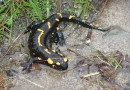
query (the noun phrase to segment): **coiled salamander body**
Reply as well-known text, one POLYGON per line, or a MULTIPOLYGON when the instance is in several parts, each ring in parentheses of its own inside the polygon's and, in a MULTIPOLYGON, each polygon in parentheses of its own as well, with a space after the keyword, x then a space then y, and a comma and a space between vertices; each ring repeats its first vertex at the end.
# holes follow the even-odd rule
POLYGON ((68 60, 62 53, 55 51, 57 50, 52 50, 48 49, 47 42, 47 41, 52 34, 55 34, 56 36, 57 43, 62 46, 63 44, 64 46, 65 42, 64 37, 62 33, 59 29, 58 26, 60 22, 71 22, 82 26, 90 29, 94 29, 102 31, 106 31, 105 30, 97 28, 97 27, 91 25, 87 22, 84 21, 79 18, 72 15, 67 14, 63 13, 56 13, 58 14, 54 14, 44 21, 45 20, 40 20, 36 22, 33 22, 28 26, 26 31, 25 32, 25 33, 30 32, 30 34, 28 42, 28 46, 30 50, 30 58, 29 62, 25 64, 23 70, 25 70, 29 71, 32 65, 32 63, 43 63, 49 66, 58 70, 66 70, 68 67, 68 60))

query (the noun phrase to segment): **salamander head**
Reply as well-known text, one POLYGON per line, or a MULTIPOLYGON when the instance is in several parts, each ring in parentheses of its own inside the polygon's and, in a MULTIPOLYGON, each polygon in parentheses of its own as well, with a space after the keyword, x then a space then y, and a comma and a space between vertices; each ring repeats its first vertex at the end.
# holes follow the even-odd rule
POLYGON ((27 28, 27 30, 23 33, 26 33, 32 30, 36 30, 42 25, 42 21, 40 19, 39 21, 35 21, 30 24, 27 28))
POLYGON ((38 28, 42 23, 42 21, 40 19, 39 21, 35 21, 30 24, 27 28, 28 29, 33 29, 31 30, 35 29, 34 30, 38 28))
POLYGON ((66 70, 68 67, 68 59, 66 58, 61 57, 63 58, 58 60, 59 59, 53 59, 53 60, 50 58, 47 59, 47 61, 49 65, 50 66, 55 69, 60 70, 66 70))

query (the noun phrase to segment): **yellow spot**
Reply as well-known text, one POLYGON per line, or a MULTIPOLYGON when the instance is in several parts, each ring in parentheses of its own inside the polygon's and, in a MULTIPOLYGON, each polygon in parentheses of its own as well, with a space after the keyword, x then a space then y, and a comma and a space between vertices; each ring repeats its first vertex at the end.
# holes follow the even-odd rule
POLYGON ((43 23, 45 20, 42 20, 43 23))
POLYGON ((60 65, 60 62, 56 62, 56 65, 60 65))
POLYGON ((69 19, 73 19, 71 18, 76 17, 71 15, 70 14, 69 19))
POLYGON ((56 65, 52 65, 53 69, 55 66, 56 65))
POLYGON ((64 58, 64 62, 67 62, 68 61, 67 58, 64 58))
POLYGON ((36 59, 41 60, 43 59, 39 57, 36 59))
POLYGON ((58 27, 55 29, 59 30, 59 27, 58 27))
POLYGON ((61 17, 62 19, 62 14, 61 13, 56 13, 61 17))
POLYGON ((59 22, 59 19, 58 18, 54 19, 58 22, 59 22))
POLYGON ((61 56, 65 56, 61 53, 57 53, 61 56))
POLYGON ((51 54, 48 50, 49 49, 44 49, 44 50, 46 53, 51 54))
POLYGON ((44 33, 44 30, 38 29, 36 29, 40 32, 41 32, 38 37, 38 42, 39 46, 43 46, 42 45, 40 41, 41 37, 44 33))
POLYGON ((47 23, 49 30, 51 27, 51 23, 49 22, 47 23))
POLYGON ((82 20, 82 22, 85 22, 85 20, 82 20))
POLYGON ((53 62, 51 58, 48 58, 47 60, 48 64, 53 64, 53 62))
POLYGON ((93 26, 94 26, 92 22, 90 25, 93 26))
POLYGON ((56 52, 56 50, 52 50, 52 52, 56 52))

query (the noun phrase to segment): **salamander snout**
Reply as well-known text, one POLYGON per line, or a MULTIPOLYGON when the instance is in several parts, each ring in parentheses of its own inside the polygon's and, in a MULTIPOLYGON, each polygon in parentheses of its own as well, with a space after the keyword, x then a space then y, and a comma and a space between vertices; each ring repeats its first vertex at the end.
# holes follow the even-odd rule
POLYGON ((60 66, 61 71, 62 70, 66 70, 68 67, 68 63, 62 63, 60 66))

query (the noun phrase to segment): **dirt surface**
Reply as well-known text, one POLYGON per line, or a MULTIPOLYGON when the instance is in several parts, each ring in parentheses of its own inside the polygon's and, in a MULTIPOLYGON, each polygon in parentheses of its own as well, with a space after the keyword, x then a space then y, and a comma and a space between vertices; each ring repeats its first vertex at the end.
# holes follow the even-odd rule
MULTIPOLYGON (((21 62, 25 62, 29 58, 28 54, 27 43, 27 38, 29 34, 23 36, 20 41, 17 42, 21 43, 20 42, 25 46, 21 48, 19 44, 18 43, 9 55, 2 59, 3 60, 0 64, 1 65, 8 64, 6 63, 10 63, 12 64, 5 68, 3 68, 10 72, 6 73, 9 78, 12 78, 13 86, 10 90, 68 90, 122 90, 130 90, 130 63, 129 59, 130 55, 130 16, 130 10, 129 12, 130 5, 130 1, 128 0, 111 0, 108 4, 101 16, 100 16, 96 22, 99 26, 112 28, 109 32, 107 32, 93 31, 92 37, 91 41, 89 45, 86 45, 86 39, 85 39, 87 32, 86 28, 78 28, 78 29, 71 26, 69 26, 65 29, 64 34, 66 38, 67 36, 66 42, 66 46, 62 47, 60 47, 61 51, 68 57, 69 61, 69 66, 68 70, 64 71, 58 71, 51 68, 47 66, 40 64, 38 68, 37 64, 30 73, 23 72, 20 64, 21 62), (100 56, 103 54, 109 60, 120 57, 120 58, 116 60, 121 60, 121 65, 115 72, 115 67, 111 66, 111 67, 105 64, 98 67, 99 65, 97 64, 103 63, 104 58, 100 56), (68 34, 73 31, 75 31, 69 36, 68 38, 68 34), (128 55, 128 58, 125 56, 128 55), (37 69, 39 70, 34 70, 37 69), (105 71, 107 72, 102 72, 105 71)), ((2 53, 0 53, 1 58, 4 53, 5 49, 1 48, 2 53)))
POLYGON ((130 1, 128 0, 123 1, 119 0, 115 0, 111 2, 109 2, 109 3, 105 9, 105 10, 102 15, 98 20, 101 25, 106 26, 106 25, 111 27, 111 31, 104 36, 103 37, 101 40, 102 35, 98 35, 98 32, 95 33, 92 44, 94 47, 102 51, 103 50, 104 52, 108 52, 118 50, 124 53, 125 54, 129 54, 130 56, 130 48, 129 50, 130 46, 129 47, 130 43, 130 40, 129 42, 130 36, 129 37, 130 27, 130 9, 129 11, 130 6, 128 5, 130 5, 130 1))

